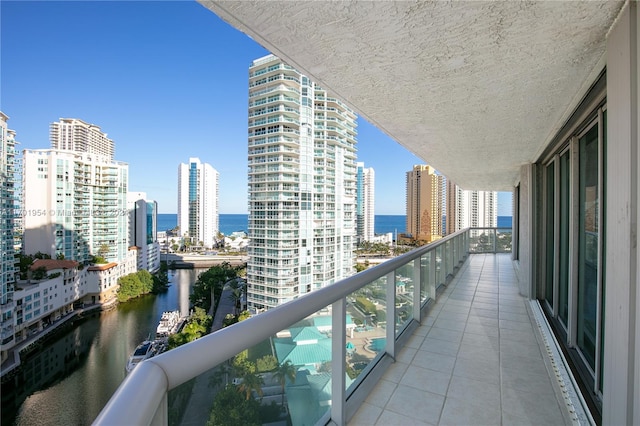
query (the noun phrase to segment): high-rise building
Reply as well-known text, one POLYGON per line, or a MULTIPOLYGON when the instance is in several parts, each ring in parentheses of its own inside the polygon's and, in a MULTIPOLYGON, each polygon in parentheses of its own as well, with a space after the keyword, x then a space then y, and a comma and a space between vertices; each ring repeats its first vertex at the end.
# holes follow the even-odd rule
POLYGON ((450 234, 459 230, 469 227, 497 227, 497 192, 491 191, 464 190, 453 182, 447 179, 446 188, 446 234, 450 234))
POLYGON ((46 253, 54 258, 61 257, 87 264, 97 255, 109 262, 123 262, 127 256, 128 246, 128 215, 126 203, 128 180, 128 164, 114 161, 105 156, 80 152, 44 149, 40 150, 23 150, 23 211, 24 233, 23 246, 25 254, 46 253))
POLYGON ((188 164, 181 163, 178 168, 178 209, 177 218, 179 229, 179 234, 188 246, 214 247, 219 230, 219 174, 209 163, 203 163, 197 158, 190 158, 188 164))
POLYGON ((375 212, 375 173, 373 168, 365 168, 363 162, 357 162, 357 206, 356 210, 357 226, 357 234, 358 244, 364 241, 372 241, 375 234, 374 228, 375 212))
POLYGON ((146 193, 140 192, 129 192, 127 195, 127 206, 129 217, 129 244, 138 248, 138 256, 137 269, 154 272, 160 268, 160 245, 157 238, 157 202, 153 200, 147 200, 146 193))
POLYGON ((14 223, 15 204, 14 199, 14 178, 15 132, 7 128, 8 117, 0 111, 0 180, 2 184, 0 188, 0 300, 1 322, 1 344, 3 348, 1 360, 3 362, 7 356, 4 347, 13 338, 14 324, 13 312, 14 304, 12 295, 14 290, 15 274, 14 239, 15 228, 14 223))
POLYGON ((428 243, 441 238, 443 234, 443 204, 444 178, 429 165, 415 165, 412 171, 407 172, 406 201, 406 234, 409 239, 428 243))
POLYGON ((273 54, 253 61, 249 69, 249 127, 248 148, 249 170, 249 258, 247 270, 248 294, 248 307, 258 309, 269 309, 335 282, 353 273, 356 229, 356 114, 342 102, 328 95, 326 91, 273 54))
POLYGON ((80 152, 91 154, 97 154, 108 157, 110 161, 114 159, 114 144, 112 140, 107 137, 107 134, 102 132, 99 126, 85 122, 79 119, 71 118, 60 118, 59 122, 50 123, 50 134, 51 148, 57 150, 80 152))

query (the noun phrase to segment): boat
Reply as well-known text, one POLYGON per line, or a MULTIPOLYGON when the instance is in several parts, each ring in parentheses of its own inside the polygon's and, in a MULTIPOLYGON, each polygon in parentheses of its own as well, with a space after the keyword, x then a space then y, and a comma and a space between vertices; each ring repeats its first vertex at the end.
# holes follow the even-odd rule
POLYGON ((152 357, 157 354, 160 348, 160 343, 156 341, 145 340, 137 346, 135 350, 129 359, 126 368, 126 372, 129 373, 141 362, 152 357))
POLYGON ((184 318, 180 317, 180 311, 177 310, 164 312, 163 313, 160 320, 156 330, 156 339, 168 339, 169 336, 178 332, 182 326, 184 322, 184 318))

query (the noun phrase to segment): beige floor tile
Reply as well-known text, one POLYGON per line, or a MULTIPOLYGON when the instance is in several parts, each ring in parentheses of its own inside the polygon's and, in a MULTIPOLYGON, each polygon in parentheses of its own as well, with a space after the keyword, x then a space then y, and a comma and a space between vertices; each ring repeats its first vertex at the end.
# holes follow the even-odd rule
POLYGON ((416 420, 425 422, 436 423, 440 416, 444 402, 444 396, 424 391, 419 390, 413 387, 403 385, 399 385, 387 405, 385 411, 389 410, 409 417, 416 420))

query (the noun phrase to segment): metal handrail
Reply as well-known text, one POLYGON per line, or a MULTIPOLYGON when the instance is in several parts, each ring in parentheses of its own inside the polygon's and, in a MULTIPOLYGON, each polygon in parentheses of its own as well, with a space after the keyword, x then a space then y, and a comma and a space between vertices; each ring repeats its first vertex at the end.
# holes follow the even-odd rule
MULTIPOLYGON (((241 322, 214 332, 195 341, 154 357, 140 364, 125 380, 119 387, 93 423, 97 425, 141 424, 167 424, 166 394, 170 390, 206 372, 212 368, 223 363, 244 350, 260 343, 269 337, 328 306, 341 301, 348 295, 379 279, 393 274, 395 270, 435 250, 469 231, 467 228, 427 245, 373 267, 347 278, 241 322)), ((461 247, 464 252, 468 252, 468 247, 461 247)), ((467 257, 459 253, 458 257, 462 259, 467 257)))

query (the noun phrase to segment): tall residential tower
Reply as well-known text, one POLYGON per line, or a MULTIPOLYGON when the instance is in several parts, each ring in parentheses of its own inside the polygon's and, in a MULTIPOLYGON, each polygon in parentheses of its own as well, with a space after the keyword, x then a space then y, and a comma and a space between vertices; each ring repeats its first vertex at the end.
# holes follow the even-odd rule
POLYGON ((459 230, 469 227, 497 227, 497 192, 493 191, 488 191, 464 190, 454 183, 447 179, 446 190, 446 234, 450 234, 459 230))
POLYGON ((50 123, 50 134, 51 148, 57 150, 80 152, 105 156, 110 160, 114 160, 114 144, 112 140, 107 137, 107 134, 102 132, 98 125, 87 123, 82 120, 73 118, 60 118, 59 122, 50 123))
POLYGON ((428 243, 441 238, 443 234, 443 204, 444 178, 429 165, 415 165, 412 171, 407 172, 407 194, 406 234, 411 239, 428 243))
MULTIPOLYGON (((29 256, 39 252, 70 262, 65 267, 73 277, 74 286, 73 297, 65 298, 65 311, 70 310, 74 300, 82 300, 91 303, 107 303, 115 300, 119 277, 136 271, 136 251, 129 246, 127 201, 128 177, 128 164, 112 160, 113 142, 109 140, 103 147, 106 151, 93 150, 91 138, 86 139, 87 134, 71 132, 65 140, 65 146, 60 146, 60 140, 52 135, 52 149, 23 150, 23 252, 29 256), (79 265, 91 265, 86 268, 75 269, 79 265)), ((70 121, 84 123, 95 137, 106 135, 97 131, 98 127, 75 119, 70 121)), ((32 319, 25 313, 25 320, 39 321, 38 312, 34 310, 32 319)))
POLYGON ((323 89, 275 56, 269 55, 253 62, 249 69, 249 121, 248 125, 249 195, 249 258, 247 271, 248 293, 248 306, 257 309, 269 309, 335 282, 353 273, 356 229, 356 114, 342 102, 328 95, 323 89))
POLYGON ((188 164, 181 163, 178 168, 178 212, 177 217, 180 236, 182 236, 187 245, 195 246, 214 247, 219 229, 219 174, 209 163, 203 163, 197 158, 190 158, 188 164))
POLYGON ((363 162, 357 162, 357 207, 356 211, 357 225, 357 232, 358 244, 364 241, 372 241, 375 234, 374 228, 375 212, 375 173, 373 168, 365 168, 363 162))
POLYGON ((8 117, 0 111, 0 176, 2 184, 0 188, 0 289, 1 341, 2 353, 0 361, 4 361, 7 357, 5 347, 13 339, 14 323, 13 315, 14 307, 13 298, 15 275, 14 238, 15 227, 14 222, 15 205, 14 200, 14 172, 13 168, 15 153, 15 132, 7 128, 8 117))

